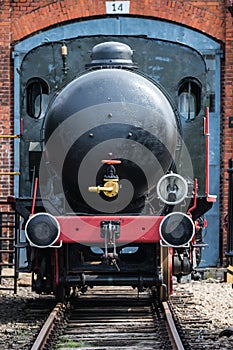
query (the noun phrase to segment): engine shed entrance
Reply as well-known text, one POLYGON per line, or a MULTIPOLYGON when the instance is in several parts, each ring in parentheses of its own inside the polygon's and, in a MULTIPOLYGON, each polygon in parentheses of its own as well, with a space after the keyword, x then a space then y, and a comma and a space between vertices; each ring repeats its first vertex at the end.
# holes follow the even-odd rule
MULTIPOLYGON (((210 112, 210 148, 209 152, 211 181, 209 185, 210 193, 219 196, 220 172, 220 67, 221 52, 219 44, 205 35, 190 29, 169 22, 128 17, 111 17, 73 23, 48 30, 24 40, 15 46, 13 54, 15 65, 15 78, 14 83, 15 99, 15 134, 20 134, 20 120, 24 118, 24 134, 20 154, 18 145, 20 140, 15 140, 15 171, 19 171, 20 165, 20 159, 24 162, 21 168, 21 183, 15 179, 15 196, 30 196, 32 189, 32 180, 35 175, 33 171, 39 162, 41 149, 40 138, 40 131, 43 125, 44 112, 47 105, 54 95, 56 90, 60 88, 76 75, 82 72, 88 60, 90 48, 103 41, 115 40, 129 44, 135 51, 135 59, 141 70, 145 72, 165 86, 177 104, 182 104, 186 97, 185 93, 186 89, 190 89, 196 98, 205 99, 199 102, 204 106, 208 104, 210 112), (207 93, 206 97, 200 97, 198 90, 199 82, 207 93), (38 96, 37 105, 37 112, 30 102, 38 96), (60 53, 62 47, 65 54, 64 43, 68 49, 67 56, 60 53)), ((220 256, 219 235, 219 204, 218 200, 207 214, 208 227, 206 228, 205 241, 208 245, 203 254, 201 266, 218 266, 220 256)), ((199 154, 195 142, 188 144, 189 152, 196 152, 196 159, 194 167, 194 173, 203 168, 205 161, 203 154, 199 154)), ((192 114, 188 117, 184 114, 182 123, 184 128, 189 129, 189 122, 196 123, 198 130, 202 127, 203 120, 198 118, 200 107, 196 117, 192 114)), ((200 185, 200 191, 204 192, 204 178, 200 185)))

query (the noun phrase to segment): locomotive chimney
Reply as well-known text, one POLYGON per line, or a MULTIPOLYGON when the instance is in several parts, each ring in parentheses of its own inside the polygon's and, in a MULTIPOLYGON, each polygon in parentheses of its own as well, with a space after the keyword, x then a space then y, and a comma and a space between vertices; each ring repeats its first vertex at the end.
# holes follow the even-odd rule
POLYGON ((115 67, 120 68, 124 67, 131 68, 136 68, 137 64, 133 63, 132 58, 133 54, 133 50, 127 45, 119 42, 104 42, 93 47, 91 54, 91 63, 86 65, 86 68, 96 69, 100 68, 106 68, 115 67))

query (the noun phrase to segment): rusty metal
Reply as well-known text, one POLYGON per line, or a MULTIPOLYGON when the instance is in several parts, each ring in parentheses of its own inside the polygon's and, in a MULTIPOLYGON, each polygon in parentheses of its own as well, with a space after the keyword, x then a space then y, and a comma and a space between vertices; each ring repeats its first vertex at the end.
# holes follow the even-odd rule
POLYGON ((184 350, 184 347, 181 340, 176 328, 171 311, 167 302, 163 302, 162 304, 163 306, 164 312, 166 319, 168 327, 168 331, 175 350, 184 350))
POLYGON ((32 350, 42 350, 46 344, 49 338, 54 327, 55 321, 57 319, 60 312, 64 306, 65 305, 61 303, 57 303, 57 304, 52 311, 43 326, 34 343, 31 349, 32 350))

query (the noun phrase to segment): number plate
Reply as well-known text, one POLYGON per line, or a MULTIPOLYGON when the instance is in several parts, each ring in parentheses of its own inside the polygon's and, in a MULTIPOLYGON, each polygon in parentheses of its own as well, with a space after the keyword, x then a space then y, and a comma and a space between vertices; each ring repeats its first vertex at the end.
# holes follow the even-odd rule
POLYGON ((106 13, 109 14, 128 14, 130 11, 130 1, 107 1, 106 4, 106 13))

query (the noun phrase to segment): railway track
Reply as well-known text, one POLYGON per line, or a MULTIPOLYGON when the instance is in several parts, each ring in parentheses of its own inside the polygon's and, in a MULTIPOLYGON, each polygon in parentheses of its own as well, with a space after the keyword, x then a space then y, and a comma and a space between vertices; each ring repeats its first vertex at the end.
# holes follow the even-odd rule
POLYGON ((184 349, 174 325, 168 304, 159 305, 150 293, 145 292, 138 294, 136 290, 125 288, 110 289, 96 288, 90 291, 86 294, 73 299, 66 307, 58 303, 51 313, 40 332, 31 350, 56 349, 107 350, 130 350, 147 349, 182 350, 184 349))
MULTIPOLYGON (((200 350, 204 349, 213 350, 224 350, 233 349, 232 345, 233 345, 232 339, 227 340, 232 334, 228 334, 223 340, 220 336, 220 331, 217 327, 212 324, 212 320, 209 313, 201 314, 200 311, 200 307, 194 297, 193 293, 182 290, 180 291, 176 291, 176 293, 170 297, 169 304, 170 308, 172 311, 173 317, 184 346, 185 350, 193 350, 191 349, 200 350)), ((223 331, 223 336, 225 335, 223 331)))

